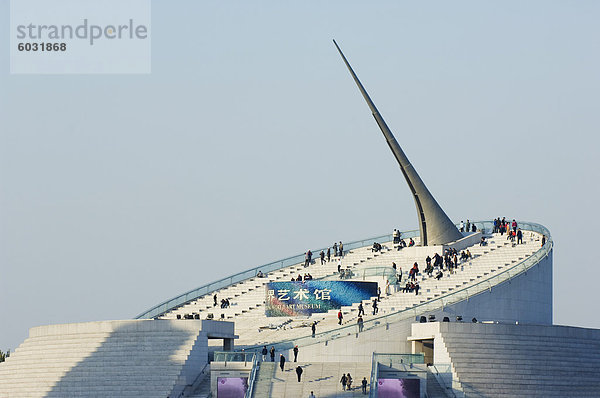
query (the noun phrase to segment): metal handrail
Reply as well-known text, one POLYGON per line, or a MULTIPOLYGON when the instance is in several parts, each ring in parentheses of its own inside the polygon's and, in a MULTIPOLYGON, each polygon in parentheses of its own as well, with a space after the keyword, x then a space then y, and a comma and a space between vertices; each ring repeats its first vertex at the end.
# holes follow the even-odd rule
POLYGON ((405 353, 375 353, 374 357, 377 362, 381 364, 389 366, 390 368, 394 366, 394 364, 410 365, 413 364, 424 364, 425 362, 424 354, 422 353, 411 354, 405 353))
POLYGON ((376 398, 377 396, 377 390, 378 368, 379 364, 376 360, 376 354, 374 351, 372 354, 372 366, 370 379, 369 398, 376 398))
POLYGON ((205 371, 210 365, 210 363, 206 363, 198 375, 191 384, 186 385, 179 396, 179 397, 183 397, 187 395, 189 395, 198 387, 198 383, 204 379, 205 371))
MULTIPOLYGON (((451 398, 456 398, 456 395, 452 386, 447 386, 443 378, 444 377, 441 377, 439 373, 440 373, 436 365, 435 364, 428 366, 431 368, 435 369, 435 373, 432 372, 432 373, 437 381, 444 390, 445 393, 449 393, 451 394, 451 398)), ((451 365, 449 365, 450 367, 450 372, 452 375, 451 370, 451 365)))
POLYGON ((251 398, 253 393, 254 385, 259 363, 258 359, 258 355, 255 355, 253 361, 252 372, 251 370, 250 376, 248 380, 248 390, 246 391, 245 398, 251 398))
POLYGON ((360 279, 365 280, 366 277, 380 276, 389 279, 391 284, 395 284, 397 278, 397 274, 392 266, 373 266, 375 267, 353 268, 347 268, 342 271, 350 271, 351 274, 343 278, 336 272, 332 274, 323 277, 313 279, 315 280, 331 280, 348 279, 355 280, 360 279))
MULTIPOLYGON (((495 281, 494 285, 513 279, 537 264, 550 253, 553 247, 553 243, 550 233, 547 228, 539 224, 527 222, 517 222, 522 230, 535 232, 545 235, 547 239, 545 245, 527 258, 509 268, 473 285, 456 290, 421 304, 416 305, 411 308, 401 310, 364 321, 364 330, 373 329, 382 324, 395 322, 414 317, 413 313, 423 313, 439 307, 441 302, 445 307, 465 299, 460 294, 466 294, 471 297, 489 289, 486 285, 489 281, 495 281)), ((292 340, 285 340, 275 343, 270 343, 277 349, 281 350, 290 349, 295 345, 308 346, 322 343, 355 333, 355 325, 350 325, 319 333, 314 336, 305 336, 292 340)), ((493 229, 493 221, 479 221, 474 223, 479 230, 493 229)), ((248 349, 258 349, 259 345, 246 347, 248 349)))
POLYGON ((258 355, 252 351, 243 350, 241 351, 215 351, 214 354, 213 362, 224 362, 226 367, 227 362, 242 362, 246 363, 251 361, 258 355))

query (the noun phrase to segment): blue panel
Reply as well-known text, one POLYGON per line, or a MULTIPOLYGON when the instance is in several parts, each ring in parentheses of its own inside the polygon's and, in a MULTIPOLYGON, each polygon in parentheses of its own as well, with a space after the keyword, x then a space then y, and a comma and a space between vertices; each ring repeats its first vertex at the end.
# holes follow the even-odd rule
POLYGON ((377 295, 378 284, 374 282, 340 281, 316 281, 294 282, 271 282, 266 285, 266 302, 265 313, 267 317, 286 316, 305 316, 314 313, 323 313, 333 309, 339 309, 343 306, 349 306, 377 295))

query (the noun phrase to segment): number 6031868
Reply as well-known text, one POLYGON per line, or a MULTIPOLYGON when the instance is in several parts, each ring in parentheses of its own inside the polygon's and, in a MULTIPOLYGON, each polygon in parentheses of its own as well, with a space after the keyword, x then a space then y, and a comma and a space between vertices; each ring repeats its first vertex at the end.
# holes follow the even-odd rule
POLYGON ((18 51, 31 51, 38 52, 36 51, 47 52, 53 52, 51 51, 57 52, 62 51, 62 52, 66 51, 67 47, 66 43, 57 43, 41 42, 39 43, 36 42, 32 43, 18 43, 18 51))

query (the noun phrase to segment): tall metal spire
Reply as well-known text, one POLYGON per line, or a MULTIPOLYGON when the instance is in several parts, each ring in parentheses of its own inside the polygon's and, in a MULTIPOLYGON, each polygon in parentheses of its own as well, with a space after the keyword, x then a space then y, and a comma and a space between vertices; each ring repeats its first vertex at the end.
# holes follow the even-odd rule
POLYGON ((413 195, 416 205, 420 228, 421 243, 423 246, 432 245, 440 245, 455 241, 463 237, 462 235, 439 205, 427 188, 399 145, 394 136, 351 67, 337 43, 333 40, 336 47, 371 111, 389 146, 400 166, 400 168, 413 195))

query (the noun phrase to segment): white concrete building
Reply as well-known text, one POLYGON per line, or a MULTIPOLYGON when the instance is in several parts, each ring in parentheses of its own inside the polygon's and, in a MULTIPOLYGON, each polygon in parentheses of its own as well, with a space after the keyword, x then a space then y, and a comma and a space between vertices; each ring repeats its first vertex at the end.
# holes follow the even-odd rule
POLYGON ((403 239, 413 238, 417 246, 398 249, 389 235, 345 244, 342 266, 349 281, 393 282, 388 294, 383 290, 377 315, 372 314, 371 299, 361 303, 366 312, 361 332, 357 324, 359 302, 342 308, 343 322, 338 325, 337 310, 305 316, 268 318, 265 314, 265 285, 272 281, 287 281, 294 275, 310 273, 315 280, 338 280, 337 259, 320 265, 316 249, 313 263, 305 268, 303 255, 268 264, 194 290, 159 305, 140 315, 138 320, 93 322, 80 324, 42 326, 30 329, 30 336, 0 368, 0 397, 179 396, 218 397, 220 385, 231 379, 243 379, 244 396, 303 397, 313 391, 317 397, 341 395, 340 373, 351 372, 355 382, 349 395, 362 395, 360 381, 367 378, 371 395, 401 379, 419 386, 419 397, 472 396, 517 396, 517 390, 534 396, 599 396, 600 331, 552 326, 552 241, 546 228, 532 223, 518 223, 525 235, 521 245, 492 230, 491 222, 476 223, 478 230, 449 245, 420 247, 416 231, 403 232, 403 239), (449 248, 470 252, 471 258, 460 260, 451 274, 445 268, 441 279, 424 273, 425 258, 449 248), (401 292, 404 283, 395 284, 401 272, 403 283, 415 261, 420 265, 419 294, 401 292), (282 373, 277 363, 259 361, 261 347, 275 348, 277 361, 282 353, 287 360, 282 373), (214 295, 231 300, 229 309, 214 305, 214 295), (299 363, 292 362, 292 347, 299 345, 299 363), (304 382, 294 381, 298 364, 303 370, 304 382), (373 241, 383 244, 380 252, 371 251, 373 241), (487 245, 480 246, 481 235, 486 237, 487 245), (317 322, 314 337, 310 326, 317 322), (259 269, 265 277, 255 276, 259 269))

